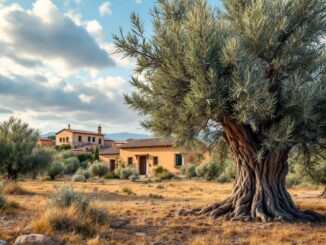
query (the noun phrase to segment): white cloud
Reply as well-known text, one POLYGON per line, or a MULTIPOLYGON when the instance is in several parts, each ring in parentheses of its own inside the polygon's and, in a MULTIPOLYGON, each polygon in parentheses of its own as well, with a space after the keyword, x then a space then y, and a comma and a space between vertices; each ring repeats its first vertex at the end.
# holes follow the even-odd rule
POLYGON ((96 20, 93 20, 86 22, 86 30, 99 42, 103 42, 104 37, 103 33, 103 29, 100 23, 96 20))
POLYGON ((75 91, 75 87, 73 85, 69 84, 68 84, 62 89, 66 92, 71 92, 75 91))
POLYGON ((112 10, 110 8, 111 3, 107 1, 108 2, 105 2, 99 6, 99 12, 100 16, 110 15, 112 14, 112 10))
POLYGON ((78 96, 80 100, 84 103, 88 104, 92 102, 94 98, 91 96, 89 96, 85 94, 79 94, 79 96, 78 96))
POLYGON ((70 18, 77 26, 81 26, 82 22, 82 15, 80 13, 73 10, 68 10, 64 15, 70 18))
POLYGON ((122 96, 121 91, 126 84, 126 80, 119 76, 108 76, 104 78, 100 78, 93 82, 86 83, 86 87, 92 88, 102 92, 103 93, 112 101, 119 96, 122 96))
POLYGON ((135 0, 136 5, 137 4, 141 4, 142 2, 142 0, 135 0))
MULTIPOLYGON (((58 72, 67 74, 83 68, 90 69, 101 69, 114 66, 114 63, 105 50, 101 48, 93 36, 88 32, 84 26, 80 26, 75 23, 81 23, 81 16, 70 13, 63 14, 50 0, 37 0, 33 5, 32 10, 24 10, 18 4, 13 4, 6 6, 0 8, 0 44, 10 50, 16 50, 10 54, 12 56, 19 53, 20 56, 29 56, 37 60, 42 60, 42 62, 58 72), (71 18, 76 18, 73 22, 71 18)), ((94 34, 99 35, 101 26, 93 22, 89 28, 94 34)))

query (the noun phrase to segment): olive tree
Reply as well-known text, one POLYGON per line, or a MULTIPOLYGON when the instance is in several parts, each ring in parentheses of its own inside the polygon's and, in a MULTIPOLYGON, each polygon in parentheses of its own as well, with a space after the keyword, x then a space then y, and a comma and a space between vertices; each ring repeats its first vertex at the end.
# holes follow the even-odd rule
POLYGON ((19 174, 33 173, 34 168, 33 162, 37 161, 34 151, 39 133, 35 130, 29 127, 28 123, 23 123, 21 120, 14 117, 12 117, 7 121, 5 121, 0 124, 0 172, 6 175, 8 180, 15 180, 19 174))
POLYGON ((158 135, 176 137, 178 145, 190 146, 202 134, 217 141, 222 136, 229 146, 237 169, 237 174, 232 193, 229 198, 206 206, 179 212, 185 215, 207 215, 235 220, 253 220, 319 221, 325 217, 311 211, 302 211, 297 208, 286 189, 285 180, 288 169, 287 159, 290 151, 294 146, 317 145, 325 145, 326 122, 326 73, 325 46, 323 42, 326 32, 326 1, 322 0, 223 0, 224 6, 222 10, 210 5, 204 0, 159 0, 157 5, 151 10, 153 27, 152 35, 145 32, 140 19, 134 12, 131 16, 132 30, 126 34, 121 30, 120 34, 114 36, 117 51, 136 59, 135 75, 131 77, 131 83, 136 91, 124 97, 127 103, 144 115, 143 126, 158 135))

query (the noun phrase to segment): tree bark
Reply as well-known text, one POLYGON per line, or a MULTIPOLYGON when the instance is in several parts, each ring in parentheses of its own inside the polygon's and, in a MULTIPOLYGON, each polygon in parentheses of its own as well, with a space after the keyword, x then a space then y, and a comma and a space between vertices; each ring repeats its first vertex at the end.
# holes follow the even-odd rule
POLYGON ((286 189, 285 180, 288 170, 287 157, 288 159, 288 150, 273 151, 265 154, 262 161, 258 162, 256 159, 257 148, 257 144, 251 132, 245 126, 236 124, 232 121, 228 120, 224 120, 222 124, 224 128, 226 141, 229 143, 232 155, 237 168, 237 173, 232 192, 230 197, 225 200, 208 205, 208 206, 196 208, 188 211, 181 210, 180 215, 208 215, 215 218, 222 217, 226 219, 247 221, 252 220, 260 220, 264 222, 273 220, 290 221, 323 221, 325 217, 312 211, 300 211, 295 205, 286 189))
POLYGON ((321 194, 318 196, 321 198, 326 198, 326 185, 325 185, 323 190, 321 194))

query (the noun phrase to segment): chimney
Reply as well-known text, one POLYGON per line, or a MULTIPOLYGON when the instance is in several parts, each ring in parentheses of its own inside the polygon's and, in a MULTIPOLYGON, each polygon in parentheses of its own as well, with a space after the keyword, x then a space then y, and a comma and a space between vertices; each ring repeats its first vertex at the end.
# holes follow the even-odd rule
POLYGON ((98 134, 102 134, 102 129, 100 124, 98 127, 98 134))
POLYGON ((70 124, 68 124, 68 130, 70 130, 70 124))

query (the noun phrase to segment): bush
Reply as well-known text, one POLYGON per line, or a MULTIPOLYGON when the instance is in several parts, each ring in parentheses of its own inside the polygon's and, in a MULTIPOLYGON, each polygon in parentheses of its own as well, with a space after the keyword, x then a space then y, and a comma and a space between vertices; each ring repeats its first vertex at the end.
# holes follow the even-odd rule
POLYGON ((107 174, 109 170, 108 167, 100 163, 96 162, 94 162, 90 167, 90 171, 93 176, 103 177, 104 176, 107 174))
POLYGON ((88 165, 88 163, 86 162, 80 162, 79 164, 79 168, 83 169, 87 169, 88 165))
POLYGON ((196 164, 190 163, 186 164, 182 167, 183 174, 184 174, 188 177, 190 178, 195 177, 197 176, 196 171, 196 164))
POLYGON ((155 168, 154 171, 154 175, 155 177, 159 177, 164 171, 165 169, 161 166, 159 166, 155 168))
POLYGON ((167 171, 164 171, 160 177, 162 180, 169 180, 175 178, 176 176, 172 173, 166 170, 167 171))
POLYGON ((85 182, 86 180, 85 176, 80 174, 76 174, 72 176, 72 181, 77 182, 85 182))
POLYGON ((89 171, 82 168, 79 168, 76 173, 78 175, 83 175, 84 176, 86 180, 90 178, 90 174, 91 175, 89 171))
POLYGON ((47 172, 48 176, 52 179, 50 180, 55 180, 55 178, 59 175, 61 175, 64 171, 64 167, 60 164, 56 163, 49 167, 49 168, 47 172))
POLYGON ((75 156, 71 156, 73 157, 69 157, 65 159, 64 160, 64 170, 65 174, 66 174, 70 175, 75 173, 79 167, 80 166, 79 163, 78 158, 75 156))
POLYGON ((73 188, 68 186, 64 186, 60 188, 56 188, 53 194, 48 197, 47 203, 49 207, 65 208, 69 207, 73 205, 79 208, 84 211, 89 207, 89 204, 91 200, 91 197, 86 195, 82 193, 75 192, 73 188))
POLYGON ((157 199, 163 199, 164 197, 162 195, 150 193, 149 196, 150 198, 157 199))
POLYGON ((120 177, 114 173, 116 172, 110 172, 108 173, 103 177, 106 179, 117 179, 120 177))
POLYGON ((163 166, 158 166, 158 167, 154 169, 154 175, 155 177, 159 177, 160 180, 166 180, 171 179, 175 177, 175 175, 162 167, 163 166))
POLYGON ((50 195, 46 211, 40 218, 33 221, 32 224, 32 228, 33 232, 42 233, 49 233, 53 231, 67 232, 71 232, 84 235, 85 236, 89 236, 93 235, 95 231, 100 229, 99 225, 105 225, 108 218, 106 209, 95 206, 91 201, 90 197, 83 193, 77 193, 70 187, 65 186, 61 188, 56 188, 55 192, 50 195))
POLYGON ((59 146, 56 146, 56 149, 60 151, 64 151, 69 150, 71 149, 71 145, 67 144, 63 144, 59 146))
MULTIPOLYGON (((92 160, 92 155, 90 154, 78 154, 77 157, 80 163, 86 163, 87 166, 87 162, 92 160)), ((85 169, 87 167, 86 165, 85 169)))
POLYGON ((131 176, 133 175, 135 176, 139 176, 139 174, 137 170, 133 168, 120 166, 119 167, 115 169, 114 174, 118 176, 119 176, 120 179, 127 179, 131 176))
POLYGON ((230 179, 225 173, 221 173, 223 174, 219 174, 221 175, 217 177, 216 181, 219 183, 225 183, 230 181, 230 179))
POLYGON ((127 193, 129 195, 133 194, 133 192, 130 188, 126 187, 123 187, 122 190, 123 193, 127 193))
POLYGON ((217 178, 222 172, 224 168, 224 166, 220 165, 213 159, 205 163, 201 164, 196 167, 196 172, 197 176, 199 176, 207 180, 212 180, 217 178))
POLYGON ((139 174, 137 173, 136 175, 135 173, 129 176, 129 180, 133 181, 133 182, 137 180, 138 178, 139 180, 139 174))

